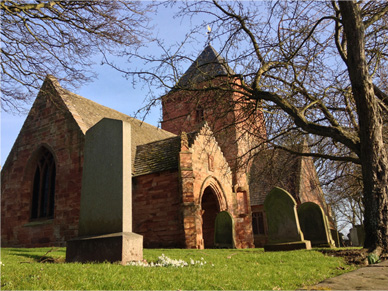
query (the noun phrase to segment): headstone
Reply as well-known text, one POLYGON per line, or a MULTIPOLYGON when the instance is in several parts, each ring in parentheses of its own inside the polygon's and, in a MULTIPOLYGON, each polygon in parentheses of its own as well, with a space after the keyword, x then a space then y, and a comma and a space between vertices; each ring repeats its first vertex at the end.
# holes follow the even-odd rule
POLYGON ((350 239, 352 246, 363 246, 365 238, 365 233, 362 225, 357 225, 351 229, 350 230, 350 239))
POLYGON ((330 230, 328 225, 328 221, 326 216, 321 207, 317 204, 313 202, 305 202, 299 206, 297 211, 301 229, 304 235, 305 239, 310 240, 312 245, 313 246, 330 247, 334 247, 334 240, 332 239, 330 230))
POLYGON ((220 248, 232 248, 234 247, 233 240, 233 221, 231 216, 228 212, 224 211, 218 213, 215 220, 215 236, 214 241, 215 247, 220 248))
POLYGON ((358 239, 357 230, 356 228, 352 228, 351 230, 350 228, 349 234, 349 238, 352 245, 353 246, 358 246, 359 244, 358 239))
POLYGON ((132 232, 132 201, 131 138, 131 128, 129 123, 118 120, 105 118, 87 131, 85 137, 84 156, 79 227, 79 237, 67 242, 66 262, 85 262, 92 261, 99 262, 108 261, 112 262, 119 261, 124 264, 128 261, 143 260, 143 237, 132 232))
POLYGON ((296 201, 288 192, 275 186, 266 197, 264 204, 264 209, 266 213, 268 228, 268 243, 263 247, 267 251, 287 250, 300 249, 310 249, 311 245, 310 241, 304 239, 303 233, 300 228, 296 207, 296 201))

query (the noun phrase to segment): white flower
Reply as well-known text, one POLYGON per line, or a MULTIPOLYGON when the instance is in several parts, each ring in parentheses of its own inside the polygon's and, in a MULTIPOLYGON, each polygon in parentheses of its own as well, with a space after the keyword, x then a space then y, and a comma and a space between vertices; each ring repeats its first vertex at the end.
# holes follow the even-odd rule
MULTIPOLYGON (((183 268, 184 267, 189 266, 189 264, 185 261, 180 259, 178 260, 169 258, 163 254, 162 255, 158 257, 158 261, 149 263, 146 261, 136 261, 127 263, 127 265, 133 266, 152 267, 168 267, 170 266, 175 267, 179 267, 183 268)), ((201 257, 202 261, 195 261, 191 258, 190 260, 190 265, 200 264, 199 265, 203 266, 207 262, 202 258, 201 257)))

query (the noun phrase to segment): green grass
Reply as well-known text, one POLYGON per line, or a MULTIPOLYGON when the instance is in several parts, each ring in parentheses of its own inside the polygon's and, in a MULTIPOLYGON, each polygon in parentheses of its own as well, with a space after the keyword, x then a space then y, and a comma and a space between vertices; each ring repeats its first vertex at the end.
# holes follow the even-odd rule
POLYGON ((100 264, 90 264, 64 263, 65 248, 60 248, 46 255, 54 259, 55 263, 42 263, 37 261, 51 248, 26 249, 22 248, 3 248, 1 255, 1 290, 17 289, 40 290, 44 289, 57 290, 120 290, 124 289, 149 290, 177 290, 181 289, 220 290, 253 289, 257 290, 288 289, 295 289, 313 285, 323 280, 356 269, 346 264, 342 258, 326 256, 316 251, 265 252, 261 249, 235 250, 237 249, 219 250, 144 249, 144 259, 155 262, 162 253, 173 259, 182 259, 188 262, 192 259, 200 261, 202 257, 207 263, 203 266, 197 265, 180 268, 168 267, 143 267, 104 263, 100 264))

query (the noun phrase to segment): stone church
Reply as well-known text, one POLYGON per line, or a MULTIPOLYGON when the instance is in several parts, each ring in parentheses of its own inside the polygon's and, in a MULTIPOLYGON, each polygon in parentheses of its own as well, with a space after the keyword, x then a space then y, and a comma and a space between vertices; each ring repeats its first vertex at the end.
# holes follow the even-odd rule
POLYGON ((235 247, 242 248, 261 247, 266 241, 267 227, 263 204, 266 194, 275 186, 280 186, 290 192, 298 203, 310 201, 317 203, 329 216, 329 210, 325 202, 312 159, 304 157, 296 157, 284 152, 265 150, 266 130, 262 110, 247 110, 256 105, 245 100, 239 90, 207 90, 212 86, 230 86, 230 78, 239 78, 212 47, 208 45, 171 91, 162 97, 163 121, 160 129, 82 97, 62 88, 54 76, 47 76, 6 161, 1 173, 1 242, 3 247, 27 247, 64 246, 67 241, 78 236, 85 137, 86 132, 105 118, 125 121, 131 125, 132 201, 133 232, 143 235, 144 247, 191 248, 235 247), (217 239, 217 218, 231 222, 226 245, 217 239))

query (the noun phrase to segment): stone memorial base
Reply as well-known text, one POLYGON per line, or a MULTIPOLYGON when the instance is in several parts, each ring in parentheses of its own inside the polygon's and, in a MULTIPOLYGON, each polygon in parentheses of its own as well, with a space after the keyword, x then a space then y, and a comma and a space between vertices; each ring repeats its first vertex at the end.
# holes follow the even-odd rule
POLYGON ((308 240, 304 240, 302 241, 288 242, 284 243, 270 244, 264 245, 264 250, 267 251, 286 251, 290 250, 307 249, 311 249, 311 242, 308 240))
POLYGON ((79 262, 83 263, 88 262, 102 262, 106 261, 111 262, 121 262, 123 265, 130 261, 136 261, 143 260, 143 236, 130 232, 122 232, 97 236, 81 237, 67 241, 66 262, 79 262))
POLYGON ((321 248, 330 248, 334 247, 334 241, 332 246, 331 244, 330 244, 326 242, 317 242, 313 244, 314 247, 321 248))

